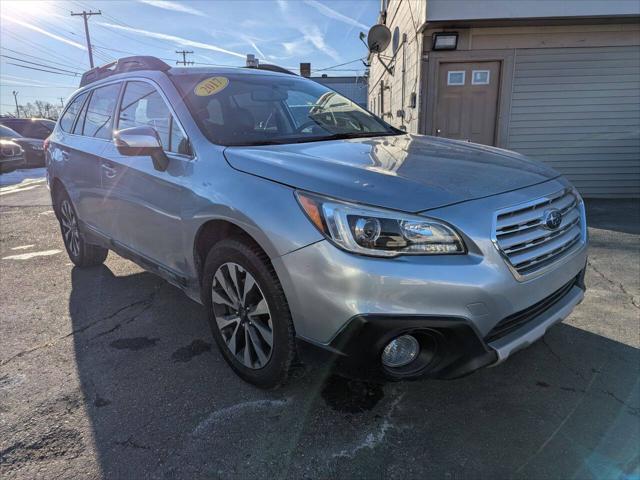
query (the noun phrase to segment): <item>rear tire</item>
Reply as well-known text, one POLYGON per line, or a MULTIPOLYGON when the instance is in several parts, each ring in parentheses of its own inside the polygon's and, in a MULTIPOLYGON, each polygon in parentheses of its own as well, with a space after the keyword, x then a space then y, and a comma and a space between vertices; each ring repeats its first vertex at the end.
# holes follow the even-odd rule
POLYGON ((108 249, 95 245, 86 242, 84 235, 80 232, 77 214, 71 200, 66 192, 60 191, 56 196, 55 209, 57 217, 59 221, 64 244, 70 260, 78 267, 89 267, 103 264, 108 254, 108 249))
POLYGON ((203 282, 203 299, 209 315, 209 323, 216 342, 225 360, 242 379, 261 388, 269 389, 278 387, 287 381, 295 355, 295 332, 287 302, 281 285, 267 255, 252 241, 239 237, 224 240, 214 245, 207 256, 204 267, 203 282))

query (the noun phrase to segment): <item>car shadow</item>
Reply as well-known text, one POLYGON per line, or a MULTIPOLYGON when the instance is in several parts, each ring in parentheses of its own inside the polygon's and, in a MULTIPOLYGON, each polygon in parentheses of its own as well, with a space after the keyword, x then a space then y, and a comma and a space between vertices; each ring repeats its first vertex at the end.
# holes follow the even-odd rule
POLYGON ((639 468, 638 350, 565 324, 552 329, 543 340, 503 364, 454 381, 423 381, 378 385, 340 379, 319 370, 298 370, 289 385, 277 391, 261 391, 244 383, 227 367, 212 340, 203 307, 189 300, 177 289, 148 273, 116 275, 106 266, 87 269, 73 268, 70 303, 77 369, 102 473, 105 478, 359 478, 386 477, 559 478, 618 477, 639 468))

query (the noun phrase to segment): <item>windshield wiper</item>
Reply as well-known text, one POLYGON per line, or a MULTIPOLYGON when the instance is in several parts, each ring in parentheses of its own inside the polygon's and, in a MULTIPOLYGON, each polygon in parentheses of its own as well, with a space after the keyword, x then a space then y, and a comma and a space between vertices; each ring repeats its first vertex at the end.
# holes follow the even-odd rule
POLYGON ((338 133, 330 135, 313 137, 293 137, 265 140, 260 140, 227 145, 230 147, 243 146, 264 146, 273 145, 294 144, 347 139, 363 138, 385 136, 391 136, 403 134, 405 132, 368 132, 352 133, 338 133))

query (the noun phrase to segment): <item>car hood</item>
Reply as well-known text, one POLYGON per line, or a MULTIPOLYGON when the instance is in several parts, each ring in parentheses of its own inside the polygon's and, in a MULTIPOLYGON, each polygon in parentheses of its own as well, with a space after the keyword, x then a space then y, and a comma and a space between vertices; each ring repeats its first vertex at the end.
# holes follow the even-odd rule
POLYGON ((417 212, 514 190, 544 182, 560 175, 554 170, 514 152, 472 143, 431 137, 405 134, 393 136, 266 146, 232 147, 225 149, 225 157, 233 168, 297 188, 345 200, 410 212, 417 212))
POLYGON ((39 139, 24 137, 16 137, 11 140, 21 145, 36 146, 42 147, 44 141, 39 139))

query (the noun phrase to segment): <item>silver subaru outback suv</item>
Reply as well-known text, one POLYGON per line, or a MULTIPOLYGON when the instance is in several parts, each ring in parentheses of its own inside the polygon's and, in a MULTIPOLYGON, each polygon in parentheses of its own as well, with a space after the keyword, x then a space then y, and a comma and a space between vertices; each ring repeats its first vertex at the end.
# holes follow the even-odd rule
POLYGON ((378 379, 453 378, 499 363, 544 335, 548 328, 567 317, 583 297, 587 239, 584 205, 577 191, 554 170, 510 151, 464 142, 407 134, 392 127, 339 94, 311 80, 291 74, 255 69, 172 68, 154 57, 131 57, 86 72, 46 145, 48 181, 67 252, 77 267, 101 265, 110 249, 168 280, 206 308, 214 337, 227 363, 244 380, 265 388, 282 385, 295 362, 322 362, 346 374, 378 379))

